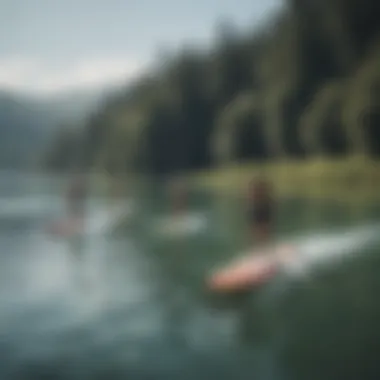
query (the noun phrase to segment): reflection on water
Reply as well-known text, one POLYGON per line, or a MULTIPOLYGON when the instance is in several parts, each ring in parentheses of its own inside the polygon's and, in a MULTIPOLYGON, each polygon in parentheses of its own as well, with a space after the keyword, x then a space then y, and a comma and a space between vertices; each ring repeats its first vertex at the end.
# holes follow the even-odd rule
MULTIPOLYGON (((138 218, 120 233, 91 234, 69 241, 44 234, 44 224, 62 210, 59 197, 24 196, 3 208, 7 198, 3 197, 0 203, 0 261, 0 379, 107 379, 286 379, 338 379, 355 372, 353 368, 341 367, 343 357, 356 355, 370 345, 373 351, 380 331, 377 327, 380 315, 376 301, 380 283, 378 279, 378 246, 351 245, 351 250, 363 254, 360 262, 357 257, 341 266, 345 271, 333 267, 315 272, 311 278, 284 278, 259 291, 227 297, 209 295, 203 286, 203 278, 212 265, 224 262, 244 246, 244 232, 236 203, 232 214, 224 213, 226 219, 224 225, 213 202, 205 202, 204 207, 209 219, 208 234, 171 241, 152 234, 146 228, 156 216, 145 215, 145 220, 138 218), (283 292, 271 292, 276 286, 283 292), (354 324, 362 328, 351 329, 354 324)), ((314 231, 330 223, 330 229, 354 224, 349 210, 340 205, 340 218, 331 216, 331 207, 297 200, 283 203, 278 229, 279 236, 291 236, 303 231, 314 231)), ((315 234, 308 241, 311 247, 319 245, 321 255, 328 250, 321 249, 324 237, 315 234)), ((101 214, 106 206, 102 199, 92 201, 90 209, 101 214)), ((363 224, 376 215, 373 203, 363 215, 363 224)), ((365 353, 368 369, 371 350, 365 353)))

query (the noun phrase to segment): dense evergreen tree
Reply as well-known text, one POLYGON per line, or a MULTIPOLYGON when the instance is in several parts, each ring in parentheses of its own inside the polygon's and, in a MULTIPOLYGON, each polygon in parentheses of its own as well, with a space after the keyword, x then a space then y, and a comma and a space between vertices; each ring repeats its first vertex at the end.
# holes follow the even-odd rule
POLYGON ((379 27, 380 6, 376 0, 288 0, 286 6, 265 28, 242 35, 230 23, 220 23, 214 47, 207 53, 188 48, 179 52, 157 71, 133 84, 123 93, 109 99, 101 111, 88 120, 87 131, 88 163, 110 171, 142 170, 150 174, 166 175, 179 170, 192 170, 228 161, 278 159, 282 157, 303 158, 315 155, 333 156, 354 153, 365 153, 375 157, 380 155, 379 130, 378 126, 380 99, 380 58, 379 27))

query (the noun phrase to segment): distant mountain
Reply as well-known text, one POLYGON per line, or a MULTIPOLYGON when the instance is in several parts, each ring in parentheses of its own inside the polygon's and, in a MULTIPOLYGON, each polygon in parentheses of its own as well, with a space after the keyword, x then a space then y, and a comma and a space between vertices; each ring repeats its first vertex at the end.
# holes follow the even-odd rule
POLYGON ((0 91, 0 169, 7 169, 23 168, 34 163, 48 146, 56 134, 58 129, 65 125, 81 124, 89 113, 96 109, 97 103, 104 97, 104 92, 85 92, 67 93, 47 98, 40 98, 28 96, 23 94, 0 91))
POLYGON ((89 113, 96 109, 97 106, 108 93, 105 91, 79 91, 75 92, 72 92, 60 94, 48 99, 40 99, 44 106, 50 109, 50 112, 53 112, 58 120, 62 123, 63 122, 71 123, 80 121, 87 117, 89 113))

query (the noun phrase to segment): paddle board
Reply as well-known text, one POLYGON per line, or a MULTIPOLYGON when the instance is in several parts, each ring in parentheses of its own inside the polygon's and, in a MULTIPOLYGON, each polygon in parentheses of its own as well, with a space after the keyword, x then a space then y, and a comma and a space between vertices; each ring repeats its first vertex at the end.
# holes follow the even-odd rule
POLYGON ((264 284, 272 279, 279 271, 283 265, 295 259, 296 255, 296 251, 294 247, 289 245, 280 245, 264 251, 252 251, 235 261, 222 268, 213 270, 207 280, 208 285, 211 290, 221 292, 233 292, 259 286, 264 284))
POLYGON ((187 214, 169 217, 160 219, 155 222, 154 229, 155 233, 159 235, 171 238, 192 235, 200 233, 206 229, 207 225, 207 220, 205 216, 201 214, 195 213, 187 214))
POLYGON ((135 210, 131 203, 125 203, 123 204, 117 204, 109 210, 108 208, 91 213, 87 218, 73 217, 66 217, 51 224, 48 228, 48 232, 54 235, 65 237, 69 237, 77 235, 90 234, 98 234, 114 228, 117 223, 121 220, 132 215, 135 210))
POLYGON ((251 288, 266 283, 275 277, 279 272, 290 275, 304 276, 309 269, 324 264, 330 264, 334 261, 341 262, 342 258, 347 258, 352 254, 359 251, 363 247, 379 239, 378 231, 380 227, 376 224, 357 227, 337 233, 321 233, 292 240, 292 244, 279 244, 265 252, 260 252, 253 250, 239 259, 234 261, 226 266, 215 270, 206 279, 208 285, 212 290, 221 292, 242 290, 251 288))

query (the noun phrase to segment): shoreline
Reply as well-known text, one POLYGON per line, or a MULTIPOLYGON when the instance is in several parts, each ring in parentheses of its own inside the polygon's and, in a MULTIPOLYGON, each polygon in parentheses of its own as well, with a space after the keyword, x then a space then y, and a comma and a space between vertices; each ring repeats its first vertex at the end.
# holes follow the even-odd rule
POLYGON ((292 196, 305 198, 361 202, 380 200, 380 161, 371 160, 363 157, 350 157, 345 159, 335 160, 331 159, 297 160, 266 163, 262 164, 248 163, 238 164, 197 172, 190 175, 191 181, 196 188, 221 194, 235 196, 242 194, 249 181, 256 176, 263 176, 272 182, 279 197, 287 197, 292 196))

